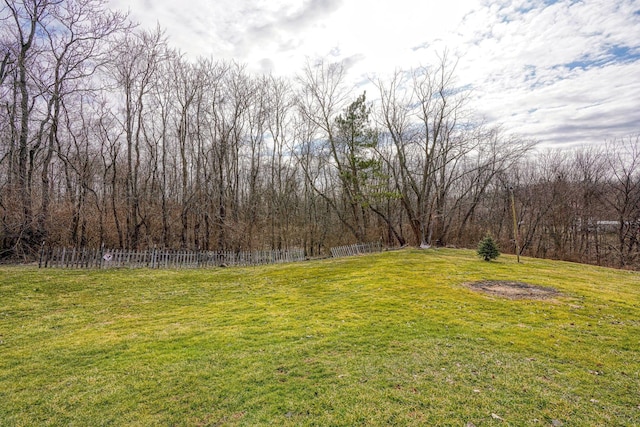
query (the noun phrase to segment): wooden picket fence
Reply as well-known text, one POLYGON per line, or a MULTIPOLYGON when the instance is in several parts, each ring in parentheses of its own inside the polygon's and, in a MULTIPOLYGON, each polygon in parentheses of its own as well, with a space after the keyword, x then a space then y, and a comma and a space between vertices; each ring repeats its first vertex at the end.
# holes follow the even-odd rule
POLYGON ((228 266, 249 266, 302 261, 306 259, 303 249, 248 251, 236 251, 202 252, 183 250, 150 249, 146 250, 71 248, 43 248, 40 254, 39 264, 40 268, 141 268, 194 268, 228 266))
POLYGON ((350 245, 331 248, 332 257, 342 257, 351 256, 370 253, 381 252, 383 249, 382 243, 379 240, 378 242, 364 243, 350 245))
MULTIPOLYGON (((71 268, 75 269, 88 268, 98 269, 111 268, 196 268, 228 266, 250 266, 305 261, 304 249, 245 251, 217 251, 219 252, 157 249, 137 250, 94 248, 49 248, 43 246, 40 253, 39 268, 71 268)), ((383 251, 382 242, 374 242, 335 247, 330 249, 332 257, 343 257, 383 251)))

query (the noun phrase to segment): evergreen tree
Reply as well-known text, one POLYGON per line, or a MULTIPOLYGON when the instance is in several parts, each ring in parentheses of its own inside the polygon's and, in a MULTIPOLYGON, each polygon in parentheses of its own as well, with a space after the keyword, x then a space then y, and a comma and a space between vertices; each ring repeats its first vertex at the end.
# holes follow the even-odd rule
POLYGON ((381 162, 374 155, 374 150, 378 143, 378 134, 375 128, 371 125, 369 117, 371 108, 366 105, 366 93, 363 93, 344 110, 335 120, 335 132, 330 140, 332 155, 339 174, 346 210, 349 214, 345 218, 350 224, 358 241, 364 241, 367 227, 367 211, 369 207, 369 196, 373 189, 375 178, 379 177, 381 162))
POLYGON ((481 257, 486 261, 490 261, 498 257, 500 254, 496 243, 491 236, 492 235, 487 234, 479 243, 477 253, 481 257))

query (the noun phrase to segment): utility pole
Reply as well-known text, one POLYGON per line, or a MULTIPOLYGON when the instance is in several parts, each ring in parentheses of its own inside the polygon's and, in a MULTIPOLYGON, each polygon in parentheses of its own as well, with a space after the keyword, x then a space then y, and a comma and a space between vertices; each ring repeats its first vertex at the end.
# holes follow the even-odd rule
POLYGON ((513 232, 516 250, 517 262, 520 263, 520 251, 518 235, 517 219, 516 215, 515 200, 513 186, 510 185, 509 187, 511 203, 511 207, 513 219, 513 232))

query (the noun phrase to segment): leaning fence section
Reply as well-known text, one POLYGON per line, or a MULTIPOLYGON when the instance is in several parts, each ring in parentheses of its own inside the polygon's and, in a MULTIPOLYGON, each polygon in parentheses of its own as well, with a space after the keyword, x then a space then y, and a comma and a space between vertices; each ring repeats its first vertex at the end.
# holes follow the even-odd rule
POLYGON ((331 253, 332 257, 343 257, 364 254, 379 252, 383 251, 383 247, 381 242, 373 242, 369 243, 363 243, 350 245, 331 248, 331 253))
POLYGON ((39 266, 43 268, 188 268, 261 265, 278 263, 295 262, 305 260, 305 255, 303 249, 249 251, 230 251, 208 252, 157 249, 141 250, 112 249, 43 248, 40 255, 39 266))
MULTIPOLYGON (((247 251, 217 251, 219 252, 155 249, 146 250, 71 248, 53 248, 43 247, 40 254, 39 267, 44 268, 185 268, 219 267, 224 266, 249 266, 304 261, 306 257, 303 249, 247 251)), ((332 257, 344 257, 383 251, 383 246, 381 242, 372 242, 330 248, 332 257)))

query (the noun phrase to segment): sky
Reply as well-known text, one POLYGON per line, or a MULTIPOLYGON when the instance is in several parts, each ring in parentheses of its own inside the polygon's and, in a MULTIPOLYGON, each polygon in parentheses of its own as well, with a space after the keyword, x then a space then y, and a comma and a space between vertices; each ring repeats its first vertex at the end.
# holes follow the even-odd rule
POLYGON ((458 86, 470 89, 470 107, 489 124, 500 124, 506 131, 539 141, 541 146, 569 146, 601 143, 640 134, 640 0, 586 0, 582 1, 544 0, 443 0, 181 0, 109 0, 110 8, 130 11, 130 18, 145 28, 154 28, 158 23, 166 32, 170 44, 192 58, 202 56, 245 63, 251 72, 291 76, 301 71, 307 59, 324 58, 331 62, 343 62, 348 69, 347 78, 354 87, 354 99, 371 79, 384 78, 399 69, 435 65, 444 51, 457 61, 456 72, 458 86))

